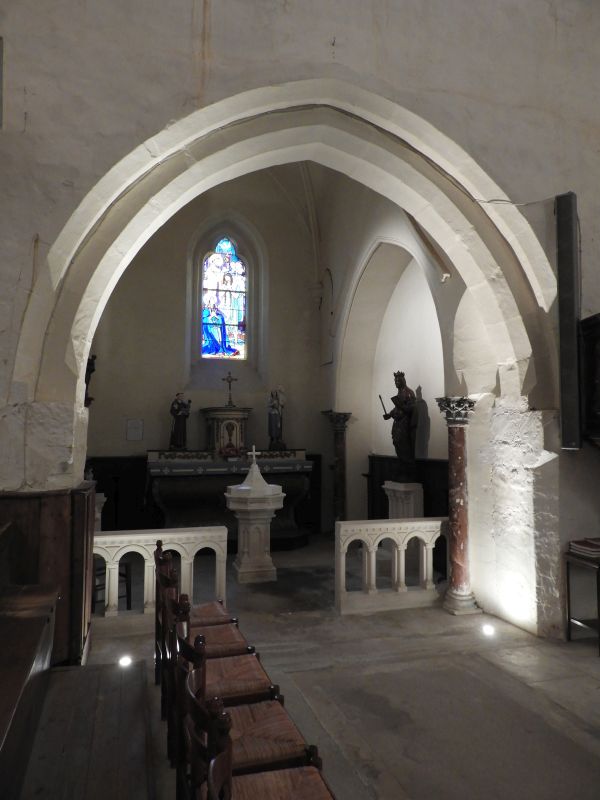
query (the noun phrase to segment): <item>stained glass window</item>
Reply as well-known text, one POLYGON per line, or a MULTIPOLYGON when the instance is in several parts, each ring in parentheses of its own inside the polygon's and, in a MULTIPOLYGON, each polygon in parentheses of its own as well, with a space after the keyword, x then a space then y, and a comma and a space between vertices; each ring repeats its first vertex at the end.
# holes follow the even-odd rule
POLYGON ((234 243, 229 238, 222 238, 205 258, 202 265, 202 295, 201 354, 202 358, 221 358, 239 360, 245 359, 247 352, 246 331, 247 267, 238 257, 234 243))

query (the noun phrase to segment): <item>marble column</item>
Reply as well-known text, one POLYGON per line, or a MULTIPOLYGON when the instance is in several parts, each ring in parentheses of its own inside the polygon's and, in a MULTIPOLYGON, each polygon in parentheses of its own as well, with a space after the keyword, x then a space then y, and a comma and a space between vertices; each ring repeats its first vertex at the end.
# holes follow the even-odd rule
POLYGON ((346 519, 346 430, 347 424, 352 415, 352 412, 336 412, 331 410, 321 412, 329 418, 334 434, 334 461, 333 465, 334 475, 334 511, 335 521, 342 521, 346 519))
POLYGON ((471 589, 469 566, 468 535, 468 494, 466 472, 466 430, 469 412, 473 409, 476 402, 466 397, 445 397, 436 399, 440 410, 445 416, 448 428, 449 490, 449 514, 448 539, 450 570, 449 584, 444 600, 444 607, 448 612, 456 615, 480 612, 471 589))

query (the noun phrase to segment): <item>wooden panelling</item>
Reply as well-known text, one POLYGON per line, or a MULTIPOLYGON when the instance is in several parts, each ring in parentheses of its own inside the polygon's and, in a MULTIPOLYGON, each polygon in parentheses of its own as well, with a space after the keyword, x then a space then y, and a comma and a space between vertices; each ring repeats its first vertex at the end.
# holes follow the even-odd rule
POLYGON ((11 523, 13 540, 9 572, 13 583, 41 584, 57 586, 59 593, 56 611, 56 627, 53 663, 79 663, 88 630, 91 611, 91 554, 93 542, 95 492, 93 483, 87 482, 73 490, 24 493, 0 493, 0 524, 11 523))

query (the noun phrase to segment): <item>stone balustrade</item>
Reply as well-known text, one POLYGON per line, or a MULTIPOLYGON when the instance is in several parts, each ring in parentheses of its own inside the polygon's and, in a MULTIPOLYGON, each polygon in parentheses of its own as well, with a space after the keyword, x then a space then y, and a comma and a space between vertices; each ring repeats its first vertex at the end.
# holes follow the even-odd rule
POLYGON ((433 583, 433 548, 440 535, 447 536, 448 517, 438 518, 414 518, 337 522, 335 533, 335 598, 337 610, 341 613, 357 613, 436 605, 440 602, 441 596, 433 583), (346 591, 346 558, 349 546, 354 540, 362 543, 362 591, 346 591), (419 542, 419 586, 406 586, 406 556, 407 544, 414 538, 419 542), (377 589, 377 553, 380 545, 386 546, 391 555, 391 589, 377 589))
POLYGON ((215 598, 225 602, 226 584, 227 529, 223 526, 139 530, 95 531, 93 553, 105 560, 106 566, 105 597, 106 615, 112 616, 118 613, 119 561, 124 555, 131 552, 139 553, 144 559, 144 613, 154 612, 155 604, 155 578, 154 551, 159 538, 163 543, 163 550, 177 551, 181 557, 180 591, 193 599, 193 564, 196 553, 202 549, 207 548, 215 551, 215 598))

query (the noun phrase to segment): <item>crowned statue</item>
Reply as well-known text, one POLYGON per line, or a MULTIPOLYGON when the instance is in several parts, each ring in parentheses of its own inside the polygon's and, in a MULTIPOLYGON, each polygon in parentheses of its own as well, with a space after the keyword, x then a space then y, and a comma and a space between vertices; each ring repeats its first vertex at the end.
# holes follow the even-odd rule
POLYGON ((398 460, 405 464, 412 464, 415 459, 415 444, 417 420, 416 405, 416 394, 407 386, 404 372, 394 372, 394 379, 397 390, 397 394, 391 398, 393 406, 388 413, 380 394, 380 399, 383 407, 385 420, 392 419, 392 440, 398 460))

